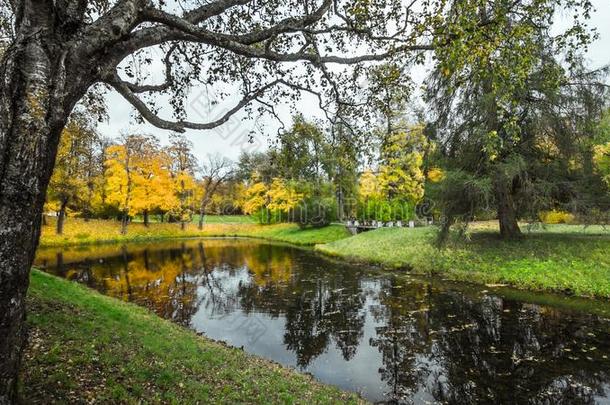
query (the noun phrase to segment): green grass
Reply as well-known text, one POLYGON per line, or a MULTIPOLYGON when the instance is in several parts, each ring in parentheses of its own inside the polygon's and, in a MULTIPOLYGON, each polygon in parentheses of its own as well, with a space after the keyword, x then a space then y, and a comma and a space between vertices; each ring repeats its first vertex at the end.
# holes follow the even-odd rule
POLYGON ((260 226, 256 231, 252 233, 252 236, 300 245, 310 245, 323 244, 332 242, 349 237, 349 233, 343 225, 331 225, 321 228, 311 228, 301 229, 297 226, 293 225, 287 226, 281 226, 268 225, 264 226, 260 226))
POLYGON ((359 262, 372 263, 395 268, 401 267, 410 268, 414 273, 436 275, 452 280, 489 284, 504 283, 520 288, 535 290, 557 291, 584 296, 610 298, 610 234, 604 230, 591 228, 583 232, 581 227, 565 225, 552 226, 526 234, 521 241, 502 241, 488 225, 475 227, 468 240, 454 240, 441 250, 436 249, 433 244, 436 234, 435 228, 422 228, 410 229, 386 228, 360 234, 351 238, 336 241, 329 244, 316 246, 316 250, 332 256, 359 262))
POLYGON ((101 403, 262 403, 354 403, 361 402, 356 396, 319 383, 307 376, 273 363, 198 336, 193 332, 166 321, 140 307, 104 296, 82 286, 33 270, 28 299, 30 337, 22 368, 21 391, 24 403, 67 403, 95 401, 101 403))
MULTIPOLYGON (((255 224, 257 221, 250 216, 244 215, 206 215, 204 223, 209 224, 221 224, 226 223, 230 224, 235 223, 250 223, 255 224)), ((199 219, 199 215, 193 215, 192 223, 198 223, 199 219)))
MULTIPOLYGON (((251 216, 243 215, 205 215, 205 224, 239 224, 246 223, 255 224, 256 222, 251 216)), ((149 215, 149 223, 159 223, 159 217, 156 215, 149 215)), ((143 222, 142 216, 138 215, 133 218, 133 222, 137 222, 139 223, 143 222)), ((192 223, 198 224, 199 219, 199 215, 193 215, 192 223)))
POLYGON ((66 221, 63 235, 56 235, 54 218, 50 218, 42 228, 40 247, 66 246, 109 243, 159 240, 177 238, 200 237, 217 237, 221 236, 238 237, 255 237, 301 245, 310 245, 327 243, 350 236, 343 225, 332 225, 322 228, 314 228, 301 229, 295 224, 260 225, 255 223, 242 222, 228 223, 207 223, 200 231, 196 224, 187 224, 183 231, 177 223, 152 223, 147 227, 140 223, 131 223, 127 228, 127 234, 121 234, 119 221, 99 220, 86 221, 78 218, 70 218, 66 221))

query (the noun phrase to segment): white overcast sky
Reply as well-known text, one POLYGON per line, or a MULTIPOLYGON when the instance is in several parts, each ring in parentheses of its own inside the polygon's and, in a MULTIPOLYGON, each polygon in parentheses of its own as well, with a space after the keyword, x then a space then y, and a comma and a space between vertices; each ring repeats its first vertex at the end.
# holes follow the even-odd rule
MULTIPOLYGON (((267 147, 269 139, 274 137, 278 127, 277 123, 269 118, 262 118, 257 122, 253 120, 243 120, 243 115, 232 118, 227 124, 216 129, 208 131, 187 131, 186 135, 193 142, 195 156, 201 161, 209 154, 218 153, 235 160, 243 150, 263 149, 267 147), (256 135, 253 142, 249 142, 249 132, 257 127, 269 136, 263 137, 256 135)), ((135 132, 153 134, 159 138, 163 145, 167 143, 169 132, 164 130, 158 129, 149 124, 136 124, 134 118, 132 107, 115 92, 110 92, 106 97, 109 115, 109 121, 99 124, 98 129, 104 136, 115 138, 123 132, 135 132)), ((596 28, 600 38, 591 45, 587 56, 593 69, 610 63, 610 0, 593 0, 596 10, 592 15, 590 25, 596 28)), ((212 96, 203 88, 193 88, 188 103, 189 121, 208 121, 216 115, 219 115, 225 105, 211 107, 208 101, 212 96)), ((318 101, 305 96, 296 108, 307 117, 321 118, 321 114, 316 107, 318 101)), ((290 110, 288 106, 279 106, 278 111, 284 121, 289 122, 290 118, 290 110)), ((159 66, 158 73, 151 80, 163 81, 163 70, 159 66)), ((169 109, 160 114, 169 118, 169 109)), ((424 72, 413 72, 418 76, 422 76, 424 72)))

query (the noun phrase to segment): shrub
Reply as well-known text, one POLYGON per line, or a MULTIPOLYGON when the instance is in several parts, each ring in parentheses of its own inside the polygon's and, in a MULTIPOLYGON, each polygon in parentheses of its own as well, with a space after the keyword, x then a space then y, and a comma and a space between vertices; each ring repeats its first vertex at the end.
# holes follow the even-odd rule
POLYGON ((568 224, 574 222, 574 215, 568 212, 556 210, 552 210, 550 211, 544 211, 539 214, 539 217, 542 222, 546 224, 568 224))
POLYGON ((319 198, 306 198, 302 200, 300 204, 292 210, 292 215, 293 221, 297 223, 302 228, 310 226, 315 228, 322 227, 329 225, 334 218, 335 220, 336 207, 332 202, 319 198))
POLYGON ((287 219, 288 215, 282 211, 278 210, 271 210, 265 207, 260 207, 256 212, 251 213, 250 217, 256 222, 260 224, 274 224, 283 222, 287 219))
POLYGON ((375 220, 384 222, 400 220, 404 221, 408 220, 415 219, 415 209, 413 204, 396 199, 392 200, 387 200, 379 198, 371 198, 366 201, 359 201, 357 208, 357 220, 375 220))

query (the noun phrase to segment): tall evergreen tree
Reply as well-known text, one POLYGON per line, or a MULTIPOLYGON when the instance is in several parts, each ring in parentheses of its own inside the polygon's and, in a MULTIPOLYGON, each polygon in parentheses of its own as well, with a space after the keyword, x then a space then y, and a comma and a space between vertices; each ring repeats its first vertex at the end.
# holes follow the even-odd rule
MULTIPOLYGON (((555 59, 562 49, 570 65, 576 60, 576 50, 587 44, 591 37, 585 26, 577 20, 571 30, 554 37, 550 34, 557 3, 549 1, 517 2, 506 0, 491 2, 468 0, 452 4, 438 41, 460 38, 437 52, 438 64, 428 83, 428 98, 435 110, 435 128, 451 170, 460 173, 447 176, 445 181, 456 181, 455 185, 447 185, 443 205, 446 219, 445 232, 458 215, 470 219, 482 201, 491 201, 497 213, 502 238, 517 238, 521 233, 518 223, 520 215, 518 203, 521 195, 532 191, 531 167, 542 132, 535 129, 535 123, 542 104, 554 102, 558 89, 567 75, 555 59), (480 194, 488 194, 488 198, 480 198, 480 194)), ((588 2, 584 7, 586 13, 591 6, 588 2)), ((574 4, 565 4, 569 8, 574 4)))

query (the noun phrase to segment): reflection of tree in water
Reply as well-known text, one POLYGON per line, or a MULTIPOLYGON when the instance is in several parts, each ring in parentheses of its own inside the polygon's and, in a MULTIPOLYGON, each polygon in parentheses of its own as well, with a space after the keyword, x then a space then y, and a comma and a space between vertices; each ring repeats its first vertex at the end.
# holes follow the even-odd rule
POLYGON ((595 317, 580 316, 572 319, 570 315, 541 307, 505 300, 495 297, 471 297, 458 293, 444 293, 442 299, 436 300, 430 314, 431 326, 440 331, 433 351, 442 368, 431 379, 430 389, 436 400, 453 403, 594 403, 593 394, 603 389, 601 385, 609 379, 607 372, 597 373, 600 365, 588 360, 582 351, 605 344, 587 333, 588 325, 596 325, 595 317))
POLYGON ((376 337, 369 342, 381 352, 383 365, 379 371, 382 380, 388 384, 390 398, 400 401, 412 400, 414 392, 441 403, 463 404, 474 403, 529 403, 552 404, 595 403, 595 396, 606 397, 608 371, 600 371, 600 360, 609 366, 604 370, 610 370, 610 362, 600 357, 599 351, 607 355, 610 350, 609 343, 588 331, 599 330, 599 322, 595 316, 574 316, 543 307, 509 301, 489 296, 475 296, 453 291, 442 291, 420 283, 401 285, 394 279, 388 279, 381 289, 378 306, 372 308, 373 317, 383 326, 376 328, 376 337))
POLYGON ((286 252, 286 248, 281 248, 282 255, 275 255, 272 249, 278 247, 265 246, 255 261, 252 257, 248 262, 249 270, 253 273, 255 282, 241 285, 239 293, 242 308, 247 311, 262 311, 273 316, 285 315, 286 320, 284 342, 287 348, 296 354, 298 367, 305 368, 334 341, 346 361, 353 357, 362 338, 365 315, 363 311, 364 296, 360 288, 359 276, 352 270, 347 268, 338 269, 334 266, 323 271, 311 271, 317 266, 328 266, 317 257, 295 250, 286 252), (307 267, 302 266, 303 261, 307 262, 307 267), (285 258, 293 260, 286 263, 285 258), (287 269, 290 277, 285 276, 287 269), (255 280, 264 280, 262 284, 255 280))
POLYGON ((375 320, 383 325, 376 328, 376 337, 370 339, 370 345, 378 348, 382 356, 382 366, 379 370, 381 380, 387 384, 390 390, 388 394, 391 398, 398 400, 407 398, 423 383, 430 372, 425 362, 420 362, 421 357, 429 353, 431 342, 428 314, 431 290, 425 284, 401 282, 396 278, 392 277, 382 281, 378 299, 380 304, 371 309, 375 320))
POLYGON ((170 319, 184 325, 188 325, 191 317, 197 310, 198 304, 196 287, 197 281, 196 275, 199 270, 199 266, 195 261, 191 250, 183 246, 176 249, 150 251, 146 249, 130 252, 123 246, 119 254, 103 260, 88 260, 56 268, 56 272, 64 274, 66 278, 84 283, 108 295, 127 301, 132 301, 151 309, 161 316, 170 319))
POLYGON ((69 254, 46 256, 47 263, 56 264, 56 274, 82 282, 107 294, 147 306, 160 315, 187 326, 196 312, 203 308, 213 316, 221 316, 239 310, 247 314, 263 313, 272 317, 285 317, 284 345, 295 353, 299 367, 305 368, 334 344, 346 361, 353 359, 360 344, 370 344, 380 355, 379 377, 388 387, 388 398, 404 402, 425 399, 442 403, 577 403, 587 404, 607 395, 610 363, 601 357, 610 355, 609 327, 594 316, 588 316, 505 300, 477 292, 449 289, 395 275, 364 276, 361 270, 326 262, 307 252, 281 246, 242 241, 186 241, 177 246, 175 241, 163 248, 149 249, 136 246, 109 255, 87 258, 81 251, 76 262, 69 254), (375 335, 367 342, 362 342, 366 310, 370 312, 376 324, 375 335), (365 308, 366 301, 375 304, 365 308))
POLYGON ((197 295, 197 286, 199 283, 199 277, 201 264, 197 259, 195 252, 191 247, 187 249, 186 245, 182 243, 176 259, 179 263, 180 267, 180 272, 169 287, 167 304, 166 305, 166 316, 178 323, 185 326, 188 326, 192 317, 197 311, 201 300, 197 295))
POLYGON ((226 279, 234 276, 234 271, 230 270, 226 271, 226 264, 218 258, 220 254, 226 256, 228 249, 219 249, 215 248, 207 249, 202 241, 197 244, 197 250, 201 265, 201 270, 199 274, 200 280, 199 284, 205 289, 201 300, 205 300, 205 307, 211 314, 223 316, 232 312, 238 307, 238 298, 224 287, 226 279))

